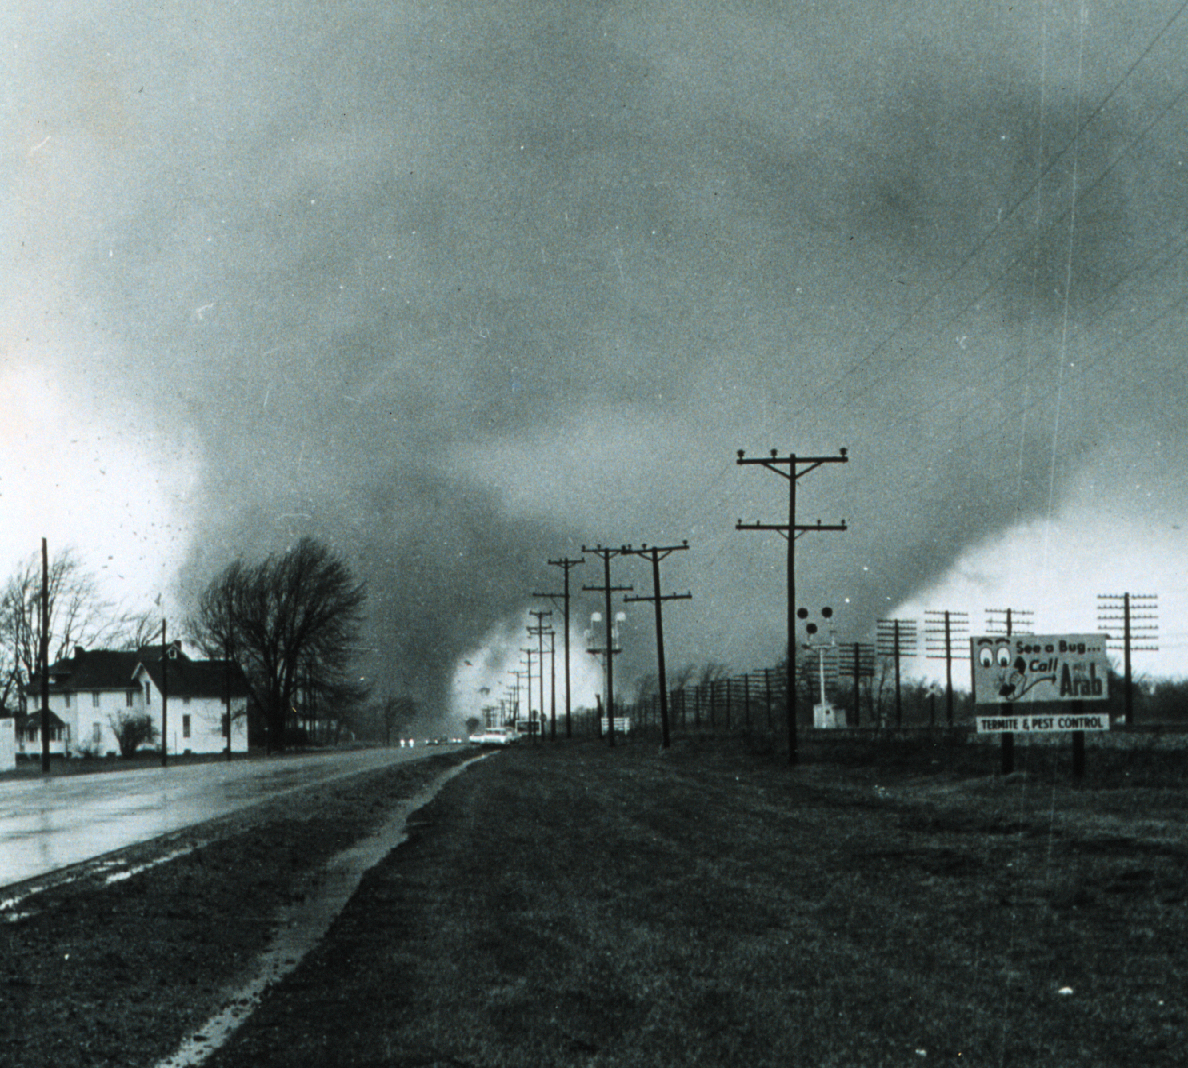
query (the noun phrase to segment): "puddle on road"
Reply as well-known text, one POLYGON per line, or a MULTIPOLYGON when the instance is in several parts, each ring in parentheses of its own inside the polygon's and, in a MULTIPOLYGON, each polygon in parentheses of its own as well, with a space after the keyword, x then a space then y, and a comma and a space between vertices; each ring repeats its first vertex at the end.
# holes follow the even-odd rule
POLYGON ((407 838, 408 816, 431 801, 446 783, 481 757, 475 757, 445 772, 412 798, 404 802, 378 831, 332 858, 303 890, 305 899, 283 909, 278 918, 278 931, 271 945, 259 959, 252 978, 231 994, 224 1008, 183 1041, 177 1052, 158 1063, 156 1068, 196 1068, 225 1043, 245 1019, 258 1007, 267 988, 294 970, 300 961, 323 937, 359 885, 364 874, 407 838))

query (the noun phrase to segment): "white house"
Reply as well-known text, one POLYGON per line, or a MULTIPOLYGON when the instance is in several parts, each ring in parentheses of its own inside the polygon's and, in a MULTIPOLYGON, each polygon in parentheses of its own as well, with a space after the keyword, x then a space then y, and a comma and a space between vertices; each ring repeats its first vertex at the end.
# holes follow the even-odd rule
POLYGON ((162 719, 162 690, 166 693, 165 733, 171 753, 210 753, 226 751, 227 746, 227 695, 230 694, 231 752, 248 752, 247 714, 248 688, 243 674, 237 663, 221 660, 193 660, 185 656, 176 644, 169 647, 169 657, 163 670, 159 647, 153 655, 141 656, 133 677, 144 706, 160 732, 162 719))
MULTIPOLYGON (((136 651, 88 650, 76 647, 72 656, 49 666, 48 702, 51 719, 50 752, 70 756, 119 754, 114 727, 122 717, 147 713, 161 732, 162 709, 161 688, 164 681, 167 696, 166 737, 169 753, 215 753, 227 749, 227 713, 230 708, 230 745, 233 752, 247 752, 247 684, 239 665, 229 661, 195 661, 186 656, 176 642, 169 646, 164 671, 160 647, 146 647, 136 651)), ((18 726, 18 746, 27 754, 41 753, 41 680, 37 676, 26 690, 30 710, 18 726)))

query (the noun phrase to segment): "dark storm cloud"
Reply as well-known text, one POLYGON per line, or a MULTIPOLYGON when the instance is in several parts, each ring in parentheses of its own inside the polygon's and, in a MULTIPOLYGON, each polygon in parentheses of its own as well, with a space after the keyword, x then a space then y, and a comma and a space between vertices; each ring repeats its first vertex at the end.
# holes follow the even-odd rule
MULTIPOLYGON (((1050 456, 1018 445, 1051 410, 1019 380, 1026 365, 1049 370, 1066 293, 1073 316, 1088 318, 1115 285, 1146 206, 1120 176, 1099 182, 1078 203, 1070 261, 1066 219, 1074 166, 1086 190, 1139 123, 1121 102, 1095 121, 1043 179, 1043 200, 1016 203, 1046 162, 1072 141, 1086 104, 1077 95, 1068 32, 1041 82, 1032 21, 1013 23, 993 5, 829 5, 789 15, 782 7, 535 5, 359 5, 334 10, 179 8, 108 31, 102 63, 76 42, 79 83, 57 78, 56 113, 80 115, 78 200, 62 194, 62 225, 79 224, 74 270, 87 327, 107 339, 108 389, 200 440, 207 459, 187 586, 235 555, 265 552, 311 532, 344 550, 372 586, 372 677, 438 689, 451 662, 551 580, 544 560, 590 542, 656 539, 655 524, 684 522, 710 541, 698 582, 708 605, 761 599, 741 643, 779 617, 779 586, 754 570, 766 547, 728 540, 735 513, 769 514, 778 492, 729 471, 734 447, 852 448, 853 463, 812 488, 811 505, 855 524, 842 546, 814 548, 805 589, 847 587, 863 623, 944 570, 966 546, 1045 507, 1050 456), (1000 232, 953 292, 871 359, 871 352, 994 226, 1000 232)), ((713 658, 693 625, 679 655, 713 658)), ((1083 437, 1060 445, 1074 458, 1083 437)))

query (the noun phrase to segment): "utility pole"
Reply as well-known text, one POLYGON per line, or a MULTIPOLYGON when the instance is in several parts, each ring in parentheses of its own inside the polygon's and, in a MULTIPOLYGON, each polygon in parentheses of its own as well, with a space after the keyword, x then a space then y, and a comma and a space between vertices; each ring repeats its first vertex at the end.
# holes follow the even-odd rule
POLYGON ((744 450, 739 450, 737 463, 741 465, 754 464, 764 466, 787 480, 789 485, 788 524, 736 523, 736 529, 771 530, 779 532, 787 541, 787 693, 786 697, 789 751, 789 764, 794 766, 798 759, 797 727, 798 699, 795 676, 796 668, 795 602, 795 561, 794 546, 798 535, 812 531, 843 531, 847 529, 845 521, 835 525, 823 525, 819 519, 815 526, 796 524, 796 486, 798 479, 827 463, 848 463, 847 451, 843 447, 836 456, 802 457, 792 454, 782 457, 773 448, 769 458, 746 458, 744 450))
POLYGON ((224 654, 225 654, 223 675, 226 716, 225 722, 226 734, 226 757, 229 762, 232 758, 232 735, 231 692, 231 672, 230 641, 229 636, 224 644, 224 654))
MULTIPOLYGON (((946 718, 948 727, 952 728, 954 724, 954 705, 952 675, 952 659, 968 659, 968 652, 953 652, 953 637, 969 634, 969 613, 934 610, 925 610, 925 626, 926 656, 932 659, 944 658, 946 665, 946 718)), ((968 651, 968 640, 963 647, 968 651)))
POLYGON ((546 561, 551 566, 560 567, 563 571, 564 582, 562 594, 532 594, 552 598, 555 603, 558 596, 562 602, 564 626, 563 635, 565 661, 565 728, 566 738, 572 738, 571 711, 570 663, 570 590, 569 573, 571 569, 585 563, 584 559, 563 558, 546 561))
POLYGON ((688 550, 688 543, 686 539, 680 546, 649 546, 645 544, 637 550, 629 546, 624 547, 624 552, 650 559, 653 579, 653 592, 651 596, 626 596, 624 602, 638 602, 649 601, 654 602, 659 693, 662 733, 662 748, 669 749, 671 740, 668 702, 662 609, 662 601, 691 599, 692 593, 661 595, 659 568, 660 561, 675 552, 688 550))
POLYGON ((848 646, 849 656, 842 659, 845 666, 845 672, 853 678, 854 727, 859 727, 861 722, 860 707, 860 678, 873 678, 874 672, 874 649, 872 645, 855 642, 848 646))
POLYGON ((526 677, 526 684, 525 693, 527 704, 527 714, 528 730, 531 738, 534 734, 535 726, 534 712, 531 699, 532 663, 532 658, 536 654, 536 650, 530 647, 521 647, 521 651, 526 655, 525 673, 526 677))
POLYGON ((167 730, 167 713, 168 691, 167 668, 168 653, 166 629, 166 621, 163 617, 161 631, 161 692, 162 714, 162 733, 161 764, 162 768, 167 766, 168 751, 167 730))
POLYGON ((517 730, 520 719, 519 705, 522 681, 527 700, 527 711, 526 722, 531 723, 530 656, 529 657, 529 670, 517 670, 513 672, 515 676, 515 706, 513 712, 513 728, 517 730))
POLYGON ((892 656, 895 666, 895 689, 896 723, 897 730, 902 727, 901 680, 901 656, 915 654, 917 646, 917 625, 915 620, 881 619, 877 621, 877 639, 879 656, 892 656))
POLYGON ((1158 631, 1158 622, 1146 622, 1157 619, 1157 594, 1101 594, 1097 595, 1099 631, 1115 630, 1108 624, 1120 622, 1124 625, 1122 639, 1109 639, 1115 648, 1122 647, 1124 659, 1124 701, 1125 723, 1127 727, 1133 726, 1133 692, 1131 658, 1132 650, 1157 651, 1159 646, 1155 642, 1158 631))
POLYGON ((600 586, 583 586, 584 592, 603 592, 605 600, 605 676, 608 731, 608 743, 612 748, 615 744, 614 723, 613 657, 617 651, 614 646, 613 623, 611 608, 611 593, 616 592, 632 592, 633 586, 612 586, 610 578, 610 560, 629 551, 624 547, 617 549, 599 545, 591 549, 583 545, 582 552, 599 556, 604 562, 604 584, 600 586))
POLYGON ((43 537, 41 543, 42 567, 41 595, 39 607, 40 627, 39 657, 41 664, 40 690, 41 700, 41 770, 44 775, 50 773, 50 722, 48 666, 50 613, 49 608, 48 559, 47 540, 43 537))
POLYGON ((989 632, 1005 634, 1008 638, 1015 634, 1033 634, 1034 614, 1032 610, 1022 610, 1008 607, 1004 609, 985 609, 986 625, 989 632))
POLYGON ((529 635, 535 634, 538 638, 538 665, 540 702, 541 740, 543 740, 544 730, 544 719, 543 658, 543 637, 547 629, 544 623, 544 618, 552 615, 552 611, 542 611, 530 610, 529 614, 536 618, 538 624, 534 627, 528 626, 529 635))
POLYGON ((550 741, 556 742, 556 682, 555 659, 555 642, 556 632, 551 627, 548 632, 550 640, 550 741))

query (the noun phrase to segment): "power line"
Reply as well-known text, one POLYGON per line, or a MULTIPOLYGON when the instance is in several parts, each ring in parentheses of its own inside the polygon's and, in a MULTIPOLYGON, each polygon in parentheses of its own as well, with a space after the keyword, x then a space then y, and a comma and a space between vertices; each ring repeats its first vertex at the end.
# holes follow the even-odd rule
POLYGON ((944 658, 946 667, 946 720, 949 727, 953 726, 954 720, 952 666, 953 659, 968 659, 968 652, 953 652, 953 638, 969 634, 969 613, 934 610, 925 610, 925 629, 926 657, 934 659, 944 658))
POLYGON ((572 737, 571 711, 570 639, 570 592, 569 571, 585 562, 584 558, 572 559, 563 557, 559 559, 546 561, 551 566, 560 567, 563 572, 563 589, 561 593, 533 593, 534 597, 548 597, 555 602, 560 599, 562 606, 564 626, 565 686, 565 731, 567 739, 572 737))
POLYGON ((1133 726, 1133 683, 1131 661, 1132 650, 1157 651, 1158 622, 1158 594, 1134 594, 1128 592, 1120 594, 1101 594, 1097 595, 1099 631, 1113 630, 1110 623, 1122 623, 1123 633, 1120 639, 1107 635, 1108 644, 1123 650, 1124 660, 1124 710, 1126 727, 1133 726))
POLYGON ((604 651, 605 673, 605 682, 607 698, 608 744, 613 747, 615 743, 614 730, 614 720, 613 657, 619 650, 615 649, 611 608, 611 593, 616 592, 632 592, 633 586, 612 586, 610 578, 610 561, 613 557, 627 553, 626 547, 616 548, 606 547, 601 545, 590 548, 583 545, 582 552, 598 556, 603 560, 604 570, 604 584, 600 586, 583 586, 583 591, 604 593, 605 600, 605 638, 606 642, 604 651))
POLYGON ((799 701, 796 687, 795 592, 795 559, 794 546, 798 535, 812 531, 845 531, 847 527, 844 519, 840 524, 824 525, 819 519, 815 525, 797 525, 796 520, 796 485, 800 478, 826 464, 848 462, 847 450, 843 448, 834 456, 799 456, 792 454, 782 457, 773 449, 769 458, 747 458, 744 450, 738 450, 736 462, 740 465, 761 465, 787 480, 789 485, 789 519, 787 524, 744 523, 739 519, 735 529, 766 530, 779 532, 787 541, 787 697, 786 704, 789 751, 789 764, 794 766, 798 759, 797 718, 799 701))
POLYGON ((684 541, 680 546, 643 546, 637 550, 625 545, 623 552, 650 558, 653 581, 653 592, 651 596, 624 597, 625 602, 649 601, 654 604, 655 614, 658 678, 662 731, 662 749, 670 748, 670 733, 662 610, 662 602, 670 600, 691 599, 692 593, 662 595, 660 591, 659 562, 673 553, 689 549, 688 542, 684 541))

